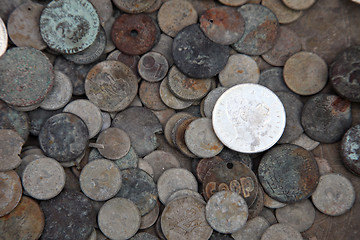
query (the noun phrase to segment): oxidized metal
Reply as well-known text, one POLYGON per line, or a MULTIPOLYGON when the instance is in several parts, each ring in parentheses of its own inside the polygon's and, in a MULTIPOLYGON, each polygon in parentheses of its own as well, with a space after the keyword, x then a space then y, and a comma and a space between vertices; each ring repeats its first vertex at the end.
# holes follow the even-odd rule
POLYGON ((178 198, 189 197, 193 197, 199 200, 204 202, 204 200, 200 193, 197 192, 189 189, 181 189, 183 190, 178 190, 170 195, 167 200, 166 205, 172 201, 173 200, 178 198))
POLYGON ((225 161, 229 162, 234 161, 239 161, 247 166, 248 166, 251 170, 253 165, 252 160, 249 154, 241 153, 234 151, 226 147, 223 148, 223 149, 217 156, 221 158, 225 161))
POLYGON ((172 130, 177 122, 179 120, 184 117, 189 117, 187 118, 193 117, 191 114, 183 112, 180 112, 175 114, 171 117, 169 119, 165 125, 164 130, 164 135, 168 143, 173 147, 175 147, 174 143, 172 141, 171 136, 172 130))
POLYGON ((171 153, 159 150, 155 150, 143 158, 143 160, 149 164, 152 167, 153 171, 153 178, 156 183, 158 179, 165 170, 172 168, 179 168, 180 166, 179 160, 172 154, 171 153))
POLYGON ((154 208, 148 213, 145 215, 141 217, 141 220, 140 229, 146 229, 154 225, 156 221, 158 218, 160 210, 160 203, 157 201, 154 208))
POLYGON ((286 224, 284 224, 278 223, 271 226, 264 232, 261 238, 261 240, 265 240, 282 239, 301 240, 303 240, 303 238, 299 232, 290 226, 286 224))
POLYGON ((348 130, 342 138, 341 149, 340 153, 344 164, 350 171, 358 175, 360 175, 360 125, 356 125, 348 130))
POLYGON ((1 218, 11 212, 19 203, 22 196, 22 188, 21 181, 19 177, 15 171, 11 170, 9 171, 1 171, 0 174, 0 196, 1 194, 0 203, 0 231, 1 229, 1 218))
POLYGON ((174 61, 173 62, 172 52, 172 48, 173 38, 170 37, 165 34, 161 34, 159 40, 156 44, 151 50, 151 51, 160 53, 161 54, 166 58, 169 66, 170 67, 173 65, 174 61))
POLYGON ((100 24, 104 27, 106 22, 112 17, 113 13, 113 8, 112 1, 110 0, 89 0, 96 10, 97 14, 98 13, 100 20, 100 24))
POLYGON ((140 56, 136 55, 130 55, 123 53, 118 50, 114 50, 114 51, 110 53, 107 57, 107 60, 114 60, 119 61, 123 63, 132 69, 138 80, 139 83, 141 79, 141 78, 138 73, 138 63, 140 59, 140 56))
POLYGON ((248 220, 250 220, 257 217, 262 211, 264 207, 264 192, 261 186, 259 186, 257 196, 255 201, 251 207, 249 208, 248 209, 248 220))
POLYGON ((280 24, 286 24, 291 23, 295 21, 300 18, 303 14, 303 12, 289 8, 284 4, 282 0, 264 0, 260 3, 272 11, 273 11, 277 18, 280 24))
POLYGON ((45 122, 51 117, 57 114, 62 112, 62 109, 52 111, 41 109, 43 108, 38 108, 34 110, 27 113, 30 119, 30 133, 34 136, 38 136, 41 129, 45 122))
POLYGON ((276 200, 269 197, 269 195, 267 195, 264 191, 264 206, 268 208, 274 209, 281 208, 287 205, 287 204, 279 202, 276 200))
POLYGON ((169 68, 168 63, 165 57, 159 53, 155 52, 148 52, 141 57, 139 62, 138 65, 138 71, 140 76, 145 80, 151 82, 158 82, 162 80, 167 74, 168 68, 169 68))
POLYGON ((139 233, 138 233, 131 238, 129 239, 132 240, 159 240, 159 238, 151 234, 145 232, 141 232, 139 233))
POLYGON ((232 6, 239 6, 244 4, 248 2, 250 0, 220 0, 218 1, 225 5, 232 6))
POLYGON ((143 12, 150 8, 154 4, 156 0, 113 0, 113 2, 116 6, 118 8, 125 12, 130 13, 138 13, 143 12))
POLYGON ((298 138, 291 142, 291 144, 297 145, 304 148, 309 151, 311 151, 315 149, 315 148, 319 146, 320 142, 318 142, 310 138, 304 133, 302 133, 298 138))
POLYGON ((175 145, 180 151, 181 152, 187 156, 192 158, 196 158, 197 156, 192 153, 187 146, 185 142, 185 132, 191 122, 198 118, 194 117, 191 117, 193 118, 188 118, 180 119, 175 125, 172 131, 172 138, 173 142, 175 145))
POLYGON ((25 141, 21 138, 21 137, 15 130, 7 129, 0 129, 0 172, 2 171, 6 171, 14 169, 20 165, 21 164, 21 160, 19 156, 21 151, 21 149, 25 141))
POLYGON ((147 81, 142 81, 139 88, 139 96, 141 100, 145 107, 148 107, 149 109, 157 111, 164 110, 168 109, 166 105, 162 102, 160 95, 160 82, 156 82, 152 83, 147 81))

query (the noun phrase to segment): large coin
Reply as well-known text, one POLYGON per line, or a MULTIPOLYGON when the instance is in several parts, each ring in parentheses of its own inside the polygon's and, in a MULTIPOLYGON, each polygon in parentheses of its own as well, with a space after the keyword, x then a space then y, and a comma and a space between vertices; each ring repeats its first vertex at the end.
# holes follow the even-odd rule
POLYGON ((8 36, 7 32, 6 27, 2 19, 0 17, 0 57, 4 54, 7 48, 8 42, 8 36))

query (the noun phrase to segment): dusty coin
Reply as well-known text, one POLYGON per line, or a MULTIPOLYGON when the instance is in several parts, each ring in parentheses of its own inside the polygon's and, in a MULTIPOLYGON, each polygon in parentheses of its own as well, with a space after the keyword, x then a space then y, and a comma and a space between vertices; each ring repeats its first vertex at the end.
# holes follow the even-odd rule
POLYGON ((315 159, 311 153, 301 147, 290 144, 282 144, 271 149, 262 157, 258 171, 260 182, 267 194, 272 198, 281 202, 286 203, 297 202, 307 198, 314 192, 318 184, 320 175, 315 159))
POLYGON ((229 56, 229 47, 227 46, 218 44, 208 39, 197 24, 193 24, 181 30, 176 36, 173 41, 172 50, 174 61, 179 70, 188 76, 194 78, 209 78, 214 76, 220 72, 225 66, 229 56))
POLYGON ((154 225, 156 221, 158 218, 160 211, 160 204, 158 201, 155 205, 155 206, 150 212, 145 215, 142 216, 141 219, 140 229, 146 229, 154 225))
POLYGON ((19 157, 24 141, 16 131, 8 129, 0 129, 0 171, 6 171, 14 169, 20 165, 21 163, 21 158, 19 157))
POLYGON ((288 7, 295 10, 304 10, 309 8, 317 1, 315 0, 282 0, 283 3, 288 7))
POLYGON ((0 202, 0 231, 1 229, 1 222, 2 217, 6 215, 12 211, 19 203, 22 196, 22 192, 21 181, 19 177, 15 171, 11 170, 9 171, 1 171, 0 174, 0 184, 1 188, 0 195, 1 195, 0 202))
POLYGON ((222 86, 227 88, 232 87, 239 84, 246 83, 258 83, 260 74, 260 71, 255 61, 250 57, 246 55, 240 54, 235 54, 230 56, 227 63, 225 67, 219 74, 219 80, 222 86))
POLYGON ((312 201, 316 208, 323 213, 332 216, 338 216, 343 214, 353 207, 355 200, 355 190, 352 184, 349 179, 338 173, 331 173, 321 176, 320 179, 319 184, 315 191, 312 195, 312 201))
POLYGON ((139 96, 141 100, 141 101, 144 105, 145 106, 152 110, 158 111, 167 109, 167 107, 163 102, 161 99, 160 92, 160 82, 154 82, 142 81, 139 88, 139 96))
POLYGON ((261 152, 270 148, 280 139, 285 127, 285 110, 279 98, 271 91, 265 87, 255 84, 246 83, 235 86, 223 93, 216 103, 213 112, 212 120, 215 133, 221 142, 228 147, 233 150, 244 153, 252 153, 261 152))
POLYGON ((302 11, 295 10, 288 7, 284 4, 282 0, 262 0, 261 4, 267 7, 272 11, 273 11, 277 18, 280 24, 287 24, 295 21, 303 15, 302 11))
POLYGON ((302 236, 301 236, 300 232, 299 232, 288 225, 279 223, 271 226, 265 231, 261 237, 261 240, 271 240, 275 239, 280 240, 290 240, 288 239, 295 240, 303 240, 302 236))
POLYGON ((180 166, 179 160, 172 154, 171 153, 159 150, 156 150, 145 156, 143 159, 146 162, 152 167, 153 171, 153 178, 156 183, 162 174, 162 173, 168 169, 173 168, 179 168, 180 166))
POLYGON ((235 50, 241 53, 252 55, 260 55, 266 52, 272 48, 275 44, 277 38, 279 25, 278 21, 274 13, 269 9, 261 5, 255 4, 247 4, 238 8, 238 10, 243 17, 245 21, 245 29, 244 33, 239 41, 232 45, 235 50))
POLYGON ((273 210, 272 210, 268 208, 264 208, 260 214, 259 215, 265 218, 270 224, 271 225, 278 223, 273 210))
POLYGON ((0 92, 0 98, 4 101, 11 105, 21 107, 28 107, 40 103, 47 95, 53 86, 54 76, 53 67, 46 55, 40 51, 30 47, 16 47, 8 50, 0 59, 0 85, 2 86, 0 92))
POLYGON ((47 200, 53 198, 59 194, 63 190, 65 183, 65 175, 64 168, 55 160, 51 158, 43 157, 44 158, 39 158, 29 163, 26 167, 23 173, 22 177, 22 181, 24 189, 30 196, 36 199, 41 200, 47 200))
POLYGON ((324 175, 330 173, 334 172, 333 171, 333 170, 329 163, 327 159, 318 157, 315 157, 315 159, 319 168, 320 175, 324 175))
POLYGON ((360 139, 360 125, 356 125, 348 130, 343 137, 342 140, 340 153, 342 157, 342 161, 347 168, 352 172, 356 174, 360 175, 360 145, 359 147, 360 139))
POLYGON ((138 72, 141 77, 145 80, 151 82, 156 82, 160 81, 166 76, 168 69, 168 63, 166 59, 162 54, 155 52, 148 52, 141 57, 138 64, 138 72))
POLYGON ((140 212, 136 206, 133 202, 127 199, 123 198, 113 198, 105 203, 101 208, 98 214, 98 222, 100 230, 108 237, 112 239, 127 239, 135 235, 138 230, 140 226, 141 220, 140 212))
POLYGON ((110 53, 107 57, 107 60, 112 60, 119 61, 123 63, 129 67, 134 73, 138 80, 139 83, 141 79, 141 78, 138 74, 138 63, 140 59, 140 56, 136 55, 130 55, 123 53, 118 50, 114 50, 114 51, 110 53))
POLYGON ((245 224, 247 220, 248 216, 248 209, 247 205, 245 201, 241 196, 234 192, 230 191, 220 191, 211 196, 206 205, 206 218, 211 227, 215 230, 221 233, 233 233, 241 229, 245 224))
POLYGON ((154 177, 154 171, 152 166, 146 161, 142 158, 140 158, 138 164, 138 168, 144 171, 149 174, 153 179, 154 177))
POLYGON ((200 193, 194 191, 189 189, 184 189, 176 191, 169 196, 167 200, 166 205, 170 203, 173 200, 178 198, 187 197, 193 197, 199 200, 204 202, 204 198, 202 197, 200 193))
POLYGON ((17 111, 11 108, 4 102, 0 100, 0 129, 10 129, 16 131, 21 137, 25 142, 28 138, 30 129, 30 120, 28 114, 24 112, 17 111))
POLYGON ((210 91, 204 99, 203 109, 205 117, 212 118, 212 115, 213 109, 217 100, 227 89, 228 88, 223 87, 219 87, 210 91))
POLYGON ((205 213, 205 203, 192 197, 186 197, 172 200, 165 208, 161 216, 161 227, 166 239, 171 240, 190 240, 195 239, 202 240, 209 239, 213 231, 213 230, 206 220, 205 213))
POLYGON ((295 54, 290 57, 285 63, 284 68, 283 74, 286 85, 294 92, 301 95, 312 95, 318 92, 323 89, 327 82, 328 74, 328 70, 327 66, 325 62, 322 58, 315 54, 310 52, 306 52, 302 51, 295 54))
POLYGON ((261 72, 258 84, 262 85, 266 87, 275 92, 281 91, 288 92, 292 92, 286 85, 284 81, 283 74, 283 68, 277 67, 273 67, 275 68, 270 68, 265 70, 261 72))
POLYGON ((172 48, 172 46, 173 38, 170 37, 165 34, 161 34, 159 40, 156 44, 151 50, 151 51, 160 53, 161 54, 166 58, 168 63, 169 67, 173 65, 172 48))
POLYGON ((188 117, 188 118, 193 117, 191 114, 184 112, 179 112, 170 117, 169 119, 165 125, 164 130, 164 135, 167 141, 171 146, 175 147, 174 143, 172 141, 171 136, 172 130, 177 122, 177 121, 181 119, 181 118, 188 117))
POLYGON ((177 112, 173 109, 166 107, 166 109, 162 110, 157 110, 159 111, 152 110, 152 112, 156 115, 163 127, 164 128, 166 123, 169 119, 171 117, 177 112))
POLYGON ((248 220, 252 219, 256 217, 260 214, 264 207, 264 192, 261 186, 259 186, 257 196, 255 201, 252 206, 248 209, 248 220))
POLYGON ((236 9, 227 7, 217 7, 207 10, 200 18, 200 27, 208 38, 217 43, 225 45, 229 45, 234 43, 238 41, 241 37, 244 31, 245 25, 244 20, 242 16, 236 9))
POLYGON ((85 85, 85 92, 90 101, 100 108, 102 111, 115 112, 125 109, 132 102, 136 95, 138 87, 136 76, 130 68, 124 64, 118 61, 107 60, 99 63, 92 67, 86 76, 85 85))
POLYGON ((267 195, 264 191, 264 206, 268 208, 275 209, 284 207, 287 205, 284 203, 282 203, 273 199, 267 195))
POLYGON ((143 14, 131 15, 127 14, 123 14, 115 20, 112 29, 112 39, 114 44, 120 51, 130 55, 139 55, 144 53, 150 50, 154 45, 157 39, 159 32, 155 23, 148 15, 143 14))
POLYGON ((113 0, 113 2, 117 8, 118 8, 125 12, 130 13, 138 13, 143 12, 150 8, 155 2, 155 0, 113 0))
POLYGON ((352 120, 351 109, 351 103, 347 100, 341 98, 335 95, 323 94, 317 94, 309 99, 304 105, 301 118, 301 122, 306 134, 311 138, 317 141, 324 143, 333 143, 339 141, 348 129, 350 128, 352 120))
POLYGON ((5 53, 8 46, 8 36, 7 29, 1 17, 0 18, 0 57, 5 53))
POLYGON ((260 239, 263 234, 270 225, 268 221, 264 218, 260 216, 246 222, 246 223, 243 227, 243 228, 236 232, 231 235, 232 236, 234 240, 253 240, 260 239))
POLYGON ((168 77, 167 77, 161 82, 159 91, 161 99, 164 103, 164 104, 173 109, 178 110, 184 109, 191 106, 193 103, 193 101, 187 100, 183 100, 175 96, 170 90, 168 86, 168 77))

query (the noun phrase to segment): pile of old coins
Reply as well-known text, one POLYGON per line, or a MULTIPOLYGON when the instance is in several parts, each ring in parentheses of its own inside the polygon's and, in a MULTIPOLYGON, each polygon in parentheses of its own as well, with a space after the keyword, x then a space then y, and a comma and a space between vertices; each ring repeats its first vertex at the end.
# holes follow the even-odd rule
POLYGON ((32 239, 89 240, 104 239, 161 240, 303 240, 359 239, 360 217, 360 44, 360 28, 358 22, 360 15, 360 5, 348 0, 54 0, 1 0, 0 9, 0 240, 32 239))

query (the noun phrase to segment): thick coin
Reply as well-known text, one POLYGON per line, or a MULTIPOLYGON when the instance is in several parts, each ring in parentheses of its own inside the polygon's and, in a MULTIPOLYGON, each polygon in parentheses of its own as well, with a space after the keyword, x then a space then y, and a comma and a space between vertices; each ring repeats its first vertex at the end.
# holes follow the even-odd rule
POLYGON ((19 156, 21 151, 21 149, 24 143, 24 141, 16 131, 8 129, 0 129, 0 171, 6 171, 14 169, 20 165, 21 164, 21 160, 19 156))
POLYGON ((17 47, 8 50, 1 58, 0 63, 0 85, 2 86, 0 92, 0 98, 4 101, 11 105, 22 107, 34 105, 41 102, 49 92, 53 86, 54 76, 53 67, 48 58, 41 51, 28 47, 17 47))
POLYGON ((214 76, 220 72, 225 66, 229 56, 229 50, 228 46, 218 44, 209 40, 200 28, 198 24, 193 24, 181 30, 174 39, 172 49, 174 61, 179 70, 188 76, 194 78, 209 78, 214 76))
POLYGON ((173 168, 178 168, 180 167, 180 163, 178 159, 172 154, 171 153, 159 150, 156 150, 145 156, 143 159, 146 162, 152 167, 153 171, 153 178, 156 183, 162 174, 162 173, 168 169, 173 168))
POLYGON ((186 117, 191 118, 189 117, 194 117, 190 114, 185 112, 179 112, 170 117, 169 119, 166 123, 164 129, 164 135, 168 143, 173 147, 175 147, 175 145, 172 140, 171 137, 172 130, 177 122, 178 121, 183 118, 186 117))
POLYGON ((160 203, 157 201, 154 208, 148 213, 145 215, 141 217, 141 220, 140 229, 146 229, 154 225, 156 221, 158 218, 160 211, 160 203))
POLYGON ((231 88, 221 95, 215 105, 212 118, 214 130, 217 136, 222 143, 231 149, 239 152, 248 153, 253 153, 265 151, 271 147, 280 139, 285 127, 285 110, 279 98, 271 91, 265 87, 257 84, 251 84, 247 83, 238 85, 231 88))
POLYGON ((245 29, 244 33, 239 41, 232 45, 235 50, 241 53, 252 55, 260 55, 266 52, 272 48, 275 44, 277 38, 279 25, 278 21, 274 13, 269 9, 261 5, 255 4, 247 4, 238 8, 238 10, 243 17, 245 21, 245 29))
POLYGON ((51 1, 43 10, 40 17, 40 32, 43 39, 51 49, 64 54, 74 54, 83 51, 94 43, 98 34, 100 25, 100 20, 95 8, 89 1, 83 0, 72 1, 70 0, 64 0, 62 1, 51 1))
POLYGON ((118 128, 113 128, 113 127, 105 130, 100 133, 98 137, 96 142, 96 146, 99 146, 98 149, 101 155, 108 159, 115 160, 119 159, 127 155, 130 149, 131 145, 130 139, 126 132, 118 128))
POLYGON ((160 82, 154 82, 142 81, 139 88, 139 96, 141 100, 141 101, 144 105, 145 106, 152 110, 159 111, 168 109, 166 105, 162 102, 160 94, 160 82))
POLYGON ((317 0, 282 0, 283 3, 288 7, 295 10, 305 10, 311 7, 316 1, 317 0))
POLYGON ((113 4, 114 3, 116 7, 125 12, 130 13, 138 13, 143 12, 150 8, 155 2, 155 0, 113 0, 113 4))
POLYGON ((168 84, 168 77, 167 77, 161 82, 160 86, 160 90, 159 91, 161 99, 167 106, 176 110, 179 110, 184 109, 190 107, 193 103, 193 101, 187 100, 183 100, 175 96, 170 90, 168 84))
POLYGON ((261 237, 261 240, 275 240, 273 239, 280 240, 290 240, 288 239, 295 240, 303 240, 302 236, 301 236, 300 232, 299 232, 288 225, 286 224, 282 224, 278 223, 271 226, 265 231, 261 237))
POLYGON ((266 87, 275 92, 281 91, 288 92, 292 92, 286 85, 283 76, 283 68, 277 67, 273 67, 275 68, 270 68, 265 70, 261 72, 260 77, 258 84, 262 85, 266 87))
POLYGON ((168 63, 166 59, 162 54, 155 52, 148 52, 141 57, 138 64, 138 71, 140 76, 145 80, 151 82, 156 82, 160 81, 166 76, 168 69, 168 63))
POLYGON ((0 231, 1 229, 1 217, 6 215, 12 211, 19 203, 22 196, 22 188, 21 181, 19 177, 15 171, 11 170, 9 171, 1 171, 0 174, 0 196, 1 194, 0 203, 0 231))
POLYGON ((28 114, 24 112, 17 111, 11 108, 4 102, 0 100, 0 129, 10 129, 16 131, 21 137, 25 142, 28 138, 30 129, 30 120, 28 114))
POLYGON ((272 198, 281 202, 286 203, 297 202, 307 198, 314 192, 318 184, 320 175, 316 161, 311 153, 301 147, 290 144, 284 144, 275 147, 268 151, 262 158, 258 169, 259 179, 266 193, 272 198))
POLYGON ((282 0, 264 0, 260 3, 272 11, 273 11, 277 18, 280 24, 287 24, 295 21, 303 15, 303 12, 289 8, 284 4, 282 0))
POLYGON ((301 119, 302 125, 304 129, 306 134, 311 138, 317 141, 324 143, 333 143, 339 141, 348 129, 350 128, 352 120, 351 107, 351 103, 347 100, 341 98, 335 95, 323 94, 317 94, 309 99, 306 103, 303 108, 301 119))
POLYGON ((356 125, 348 130, 342 138, 341 149, 340 153, 342 157, 342 160, 345 166, 346 167, 352 172, 356 174, 360 175, 360 143, 360 125, 356 125))
POLYGON ((161 34, 160 37, 159 41, 156 44, 151 50, 151 51, 160 53, 161 54, 166 58, 168 63, 169 67, 173 65, 174 61, 173 62, 172 51, 172 46, 173 38, 170 37, 165 34, 161 34))
POLYGON ((137 79, 133 71, 127 66, 121 62, 108 60, 99 63, 92 67, 86 76, 85 85, 85 92, 90 101, 100 108, 101 110, 111 112, 116 112, 124 109, 130 105, 137 93, 138 86, 137 79))
POLYGON ((3 21, 0 16, 0 57, 5 53, 8 46, 8 36, 7 29, 3 21))
POLYGON ((268 221, 263 217, 259 216, 246 222, 245 226, 243 228, 236 232, 231 235, 235 240, 259 240, 263 234, 270 225, 268 221))
POLYGON ((201 16, 200 21, 200 27, 208 38, 217 43, 225 45, 229 45, 234 43, 238 41, 241 37, 244 32, 245 24, 244 20, 242 16, 236 9, 228 7, 216 7, 208 10, 201 16))

